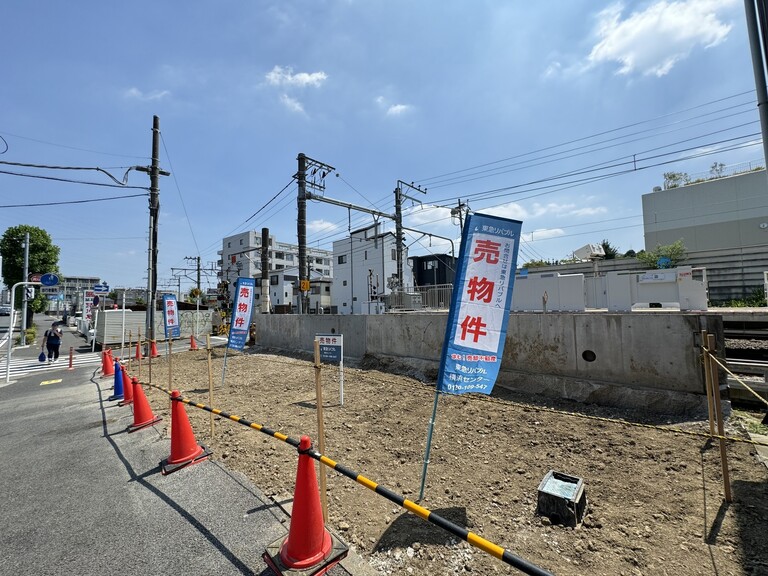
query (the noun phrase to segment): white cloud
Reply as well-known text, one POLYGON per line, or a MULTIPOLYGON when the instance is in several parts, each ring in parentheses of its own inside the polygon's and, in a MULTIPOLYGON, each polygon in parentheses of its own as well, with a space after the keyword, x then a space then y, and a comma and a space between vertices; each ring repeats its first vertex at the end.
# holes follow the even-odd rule
POLYGON ((305 112, 303 105, 296 99, 291 97, 286 94, 281 94, 280 99, 281 103, 289 110, 293 112, 298 113, 304 114, 305 112))
POLYGON ((313 233, 329 232, 333 232, 339 229, 339 225, 321 219, 310 221, 307 225, 307 231, 313 233))
POLYGON ((412 110, 413 106, 406 104, 390 104, 386 98, 382 96, 378 96, 375 101, 378 106, 385 111, 385 116, 400 116, 412 110))
POLYGON ((132 87, 124 92, 124 97, 127 99, 133 99, 143 101, 151 101, 160 100, 170 95, 170 91, 166 90, 156 90, 145 94, 136 87, 132 87))
POLYGON ((328 77, 326 73, 321 71, 310 73, 302 72, 294 74, 291 67, 276 66, 264 76, 269 84, 274 86, 311 87, 320 87, 328 77))
POLYGON ((661 0, 647 6, 644 10, 632 12, 622 20, 624 5, 620 3, 613 4, 599 13, 596 33, 599 39, 587 58, 589 66, 615 62, 621 64, 617 74, 627 75, 635 72, 646 75, 664 76, 680 61, 688 57, 696 47, 710 48, 724 42, 733 25, 721 20, 723 14, 736 4, 736 0, 683 0, 673 1, 661 0))
POLYGON ((510 202, 505 204, 485 209, 478 210, 483 213, 505 218, 522 221, 524 221, 529 215, 527 210, 516 202, 510 202))

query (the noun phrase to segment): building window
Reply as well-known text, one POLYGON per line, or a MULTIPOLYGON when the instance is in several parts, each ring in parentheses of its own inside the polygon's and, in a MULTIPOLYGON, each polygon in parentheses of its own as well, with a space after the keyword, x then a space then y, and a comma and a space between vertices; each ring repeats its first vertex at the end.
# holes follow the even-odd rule
POLYGON ((329 293, 330 291, 330 286, 325 286, 325 292, 329 293))
POLYGON ((273 267, 277 270, 279 270, 284 269, 284 265, 282 264, 277 264, 273 267))
POLYGON ((294 262, 294 255, 292 254, 286 254, 285 257, 285 261, 290 262, 294 262))
POLYGON ((342 305, 342 307, 347 307, 347 303, 345 301, 342 305))
POLYGON ((278 275, 274 275, 270 276, 270 285, 277 285, 278 283, 278 279, 279 279, 278 275))
POLYGON ((320 294, 320 286, 315 285, 310 287, 310 294, 314 294, 315 295, 320 294))
POLYGON ((228 242, 227 245, 228 248, 231 248, 231 242, 228 242))
POLYGON ((242 237, 239 241, 239 244, 242 245, 243 245, 243 241, 242 237))
POLYGON ((288 298, 288 294, 289 293, 285 292, 285 296, 283 296, 287 299, 288 298))
POLYGON ((391 259, 394 261, 398 260, 397 259, 397 251, 396 249, 392 249, 391 252, 391 259))
POLYGON ((260 295, 257 293, 254 294, 254 299, 257 300, 260 298, 260 295))
POLYGON ((367 260, 367 250, 365 250, 364 253, 364 260, 367 260))
POLYGON ((283 252, 275 252, 275 259, 284 260, 285 258, 285 253, 283 252))
POLYGON ((347 286, 347 280, 343 280, 343 281, 342 285, 345 286, 347 286))
POLYGON ((338 264, 345 264, 347 261, 347 255, 342 255, 338 256, 338 264))

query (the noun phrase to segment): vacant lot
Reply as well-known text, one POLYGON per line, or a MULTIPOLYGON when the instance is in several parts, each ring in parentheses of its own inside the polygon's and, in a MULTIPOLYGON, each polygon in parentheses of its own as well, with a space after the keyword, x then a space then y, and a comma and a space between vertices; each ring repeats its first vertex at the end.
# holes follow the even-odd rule
MULTIPOLYGON (((729 442, 727 446, 734 502, 725 504, 718 443, 706 439, 707 422, 682 422, 642 413, 556 402, 496 391, 493 396, 445 396, 440 398, 423 506, 557 575, 768 575, 768 472, 749 443, 729 442), (583 478, 589 502, 584 524, 575 530, 552 524, 536 515, 537 486, 550 469, 583 478)), ((322 367, 326 456, 414 501, 418 497, 427 432, 435 386, 410 377, 361 368, 345 368, 343 407, 340 403, 337 367, 322 367)), ((329 469, 327 476, 330 523, 380 574, 514 574, 516 570, 401 509, 358 484, 329 469)), ((308 359, 258 353, 229 355, 222 387, 223 350, 213 350, 214 406, 295 437, 308 433, 318 446, 314 367, 308 359)), ((266 494, 280 501, 292 495, 297 459, 296 449, 271 437, 225 419, 217 419, 212 439, 208 412, 187 407, 198 441, 210 444, 217 459, 247 475, 266 494)), ((173 355, 173 386, 197 402, 208 403, 208 362, 206 350, 173 355)), ((153 383, 166 387, 169 381, 167 360, 153 361, 153 383)), ((156 389, 147 393, 154 410, 167 418, 168 397, 156 389)), ((737 423, 728 422, 727 436, 747 438, 737 423)))

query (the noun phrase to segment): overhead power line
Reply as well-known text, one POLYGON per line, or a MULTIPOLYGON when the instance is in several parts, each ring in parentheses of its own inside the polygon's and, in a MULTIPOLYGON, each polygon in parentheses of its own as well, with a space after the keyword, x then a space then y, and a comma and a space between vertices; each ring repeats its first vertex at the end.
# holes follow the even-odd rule
POLYGON ((144 197, 148 196, 148 192, 144 194, 137 194, 104 198, 89 199, 83 200, 75 200, 55 202, 32 203, 26 204, 20 204, 0 205, 0 208, 10 208, 33 207, 76 204, 82 204, 86 203, 110 201, 124 199, 139 197, 144 197))

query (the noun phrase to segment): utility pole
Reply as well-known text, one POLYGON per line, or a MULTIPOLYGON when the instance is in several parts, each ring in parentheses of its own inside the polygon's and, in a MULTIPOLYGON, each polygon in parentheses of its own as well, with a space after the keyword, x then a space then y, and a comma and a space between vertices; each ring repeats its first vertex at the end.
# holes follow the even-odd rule
POLYGON ((199 293, 201 290, 201 260, 200 255, 196 257, 185 257, 185 260, 191 260, 196 263, 196 287, 199 293))
POLYGON ((299 283, 298 314, 308 313, 309 305, 309 266, 307 257, 306 236, 306 202, 309 197, 307 190, 307 186, 319 190, 325 190, 324 179, 330 172, 336 170, 331 166, 310 158, 299 152, 298 159, 298 170, 295 176, 298 184, 298 195, 297 206, 298 210, 297 221, 297 232, 299 248, 299 283), (309 181, 307 177, 308 171, 310 176, 309 181))
MULTIPOLYGON (((22 304, 21 335, 20 333, 20 345, 26 345, 27 312, 28 303, 27 290, 26 284, 23 289, 22 304)), ((29 281, 29 247, 30 239, 28 231, 25 235, 24 248, 23 282, 29 281)))
POLYGON ((269 314, 271 310, 269 288, 269 229, 263 226, 261 236, 261 313, 265 314, 269 314))
POLYGON ((159 199, 159 175, 167 176, 171 173, 160 169, 159 164, 160 130, 159 118, 156 114, 153 118, 153 129, 151 167, 137 167, 136 170, 148 173, 150 177, 149 222, 149 262, 147 296, 146 334, 148 341, 155 340, 155 299, 157 287, 158 219, 160 206, 159 199))
POLYGON ((764 55, 768 57, 768 47, 765 40, 768 26, 766 19, 766 9, 764 0, 757 0, 757 8, 759 12, 759 18, 756 12, 756 0, 744 0, 749 40, 753 66, 753 73, 756 87, 757 103, 761 125, 764 156, 768 162, 768 91, 766 87, 766 81, 764 55))
POLYGON ((425 194, 427 190, 417 186, 398 180, 395 192, 395 213, 396 235, 396 253, 397 273, 399 288, 402 289, 404 280, 403 271, 403 258, 405 239, 402 222, 402 202, 403 198, 409 199, 413 201, 421 203, 418 199, 403 194, 402 187, 407 187, 415 191, 425 194))

